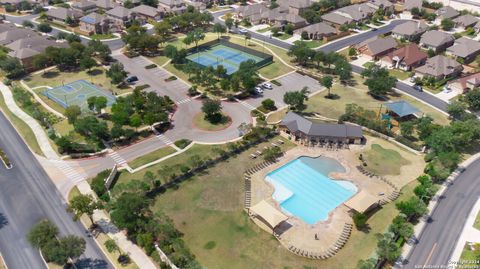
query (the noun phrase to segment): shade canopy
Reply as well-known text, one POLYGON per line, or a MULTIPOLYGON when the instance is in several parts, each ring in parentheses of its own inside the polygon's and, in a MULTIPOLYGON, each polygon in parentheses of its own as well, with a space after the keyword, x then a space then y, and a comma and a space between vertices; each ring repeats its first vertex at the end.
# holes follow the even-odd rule
POLYGON ((400 117, 408 116, 409 115, 413 115, 418 112, 420 112, 421 111, 407 102, 402 100, 403 101, 390 102, 385 104, 388 109, 392 111, 400 117))
POLYGON ((273 229, 282 222, 288 219, 288 216, 287 216, 268 203, 264 200, 262 200, 262 201, 253 206, 249 209, 251 213, 260 217, 273 229))
POLYGON ((379 198, 365 191, 361 191, 361 192, 355 195, 345 203, 346 206, 360 213, 364 213, 366 211, 375 204, 379 203, 379 198))

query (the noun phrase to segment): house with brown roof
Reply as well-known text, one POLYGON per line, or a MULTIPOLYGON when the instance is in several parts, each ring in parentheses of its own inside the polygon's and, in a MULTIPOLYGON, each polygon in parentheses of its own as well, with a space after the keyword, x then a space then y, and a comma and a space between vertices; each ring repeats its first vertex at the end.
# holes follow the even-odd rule
POLYGON ((149 21, 158 21, 162 18, 163 14, 159 9, 146 5, 140 5, 131 9, 131 11, 135 17, 135 19, 139 21, 143 24, 148 22, 149 21))
POLYGON ((444 6, 436 11, 435 14, 437 15, 436 20, 437 23, 442 23, 440 22, 444 19, 452 19, 452 20, 460 15, 460 13, 456 10, 453 8, 449 6, 444 6))
POLYGON ((96 0, 92 1, 94 2, 97 8, 97 9, 105 11, 109 10, 113 8, 118 5, 117 3, 111 0, 96 0))
POLYGON ((108 33, 110 28, 109 26, 109 22, 108 18, 104 15, 97 13, 90 13, 80 18, 79 27, 80 30, 88 34, 88 35, 97 34, 103 34, 108 33))
POLYGON ((398 44, 395 39, 390 37, 384 38, 377 38, 373 40, 368 40, 357 45, 356 48, 359 53, 372 59, 376 60, 391 52, 395 50, 395 49, 398 44))
POLYGON ((46 16, 48 20, 54 22, 62 24, 64 24, 68 17, 69 18, 73 19, 74 21, 78 21, 79 18, 83 16, 83 13, 77 10, 69 9, 61 7, 53 7, 55 8, 51 8, 46 12, 46 16))
POLYGON ((298 15, 313 4, 314 3, 310 0, 297 0, 293 1, 289 0, 277 0, 277 3, 279 6, 287 9, 287 13, 298 15))
POLYGON ((348 24, 354 22, 360 22, 365 20, 371 17, 376 10, 376 8, 371 5, 367 3, 362 3, 360 4, 356 4, 343 7, 325 14, 321 17, 324 21, 338 27, 344 24, 348 24))
POLYGON ((475 88, 476 88, 480 87, 480 73, 475 73, 470 75, 454 80, 447 83, 447 87, 459 93, 464 93, 475 88))
POLYGON ((4 31, 0 33, 0 45, 5 45, 10 44, 10 43, 23 38, 30 37, 38 35, 36 32, 30 29, 26 28, 18 28, 14 27, 16 28, 6 29, 4 31))
POLYGON ((399 69, 406 71, 410 71, 415 68, 424 64, 429 56, 423 51, 415 44, 408 44, 389 53, 381 59, 381 64, 392 68, 399 69))
POLYGON ((163 11, 167 13, 176 14, 180 14, 186 11, 187 7, 185 1, 181 0, 159 0, 158 3, 158 8, 163 11))
POLYGON ((463 70, 463 66, 455 60, 445 56, 441 55, 437 55, 436 57, 430 58, 426 61, 425 65, 419 67, 415 69, 416 76, 421 77, 433 77, 436 79, 443 79, 449 77, 455 77, 459 75, 463 70))
POLYGON ((333 36, 333 35, 337 34, 338 30, 324 22, 319 22, 321 23, 312 24, 305 27, 297 30, 297 33, 300 34, 303 32, 307 32, 309 39, 314 40, 322 39, 325 37, 333 36))
POLYGON ((423 48, 427 49, 431 49, 436 52, 440 52, 445 50, 448 47, 452 46, 454 43, 455 39, 453 35, 441 31, 435 30, 425 32, 421 37, 419 45, 420 44, 423 48))
POLYGON ((472 27, 477 23, 480 21, 478 18, 472 15, 468 14, 457 17, 453 21, 455 22, 455 26, 458 28, 466 29, 467 28, 472 27))
POLYGON ((127 9, 122 6, 116 6, 116 7, 110 10, 109 10, 105 13, 115 31, 119 31, 125 27, 130 23, 133 18, 132 13, 129 9, 127 9))
POLYGON ((96 11, 97 10, 97 6, 96 3, 86 0, 81 0, 83 1, 75 2, 71 5, 71 7, 72 9, 80 12, 84 14, 85 14, 96 11))
POLYGON ((447 49, 447 54, 453 56, 457 58, 457 60, 461 59, 460 62, 467 63, 468 63, 474 60, 476 56, 480 53, 480 42, 465 37, 461 37, 455 41, 454 45, 448 48, 447 49))
POLYGON ((370 0, 366 3, 370 6, 376 9, 376 10, 381 9, 386 10, 384 11, 389 11, 393 12, 394 10, 394 4, 388 0, 370 0))
POLYGON ((423 1, 421 0, 405 0, 403 7, 404 11, 410 11, 415 8, 420 9, 422 8, 423 1))
POLYGON ((423 33, 424 33, 428 30, 428 26, 426 23, 422 22, 411 21, 407 21, 407 22, 400 24, 396 26, 392 29, 392 36, 399 39, 404 39, 408 41, 417 41, 423 33))

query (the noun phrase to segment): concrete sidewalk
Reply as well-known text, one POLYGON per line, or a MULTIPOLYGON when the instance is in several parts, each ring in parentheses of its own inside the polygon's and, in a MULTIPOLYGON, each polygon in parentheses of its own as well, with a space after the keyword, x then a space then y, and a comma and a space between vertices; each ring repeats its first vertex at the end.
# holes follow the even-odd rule
POLYGON ((468 242, 480 243, 480 230, 473 227, 476 218, 480 211, 480 197, 474 206, 471 211, 466 221, 465 225, 459 238, 451 258, 452 261, 459 261, 461 255, 463 251, 465 244, 468 242))

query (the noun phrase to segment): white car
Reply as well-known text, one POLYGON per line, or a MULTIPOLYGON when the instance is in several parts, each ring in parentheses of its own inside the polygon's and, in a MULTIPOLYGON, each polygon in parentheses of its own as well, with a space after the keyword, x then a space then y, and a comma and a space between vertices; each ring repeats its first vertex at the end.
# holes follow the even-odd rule
POLYGON ((256 88, 254 89, 257 94, 262 94, 264 92, 262 88, 257 86, 258 87, 254 87, 256 88))
POLYGON ((272 84, 268 83, 269 82, 265 82, 261 84, 262 87, 266 89, 273 89, 272 84))
POLYGON ((245 34, 249 32, 245 29, 241 28, 237 31, 241 34, 245 34))

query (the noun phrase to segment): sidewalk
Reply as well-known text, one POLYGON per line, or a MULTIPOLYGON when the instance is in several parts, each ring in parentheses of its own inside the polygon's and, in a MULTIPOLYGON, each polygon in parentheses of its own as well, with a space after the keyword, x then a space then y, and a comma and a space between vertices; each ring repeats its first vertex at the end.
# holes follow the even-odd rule
POLYGON ((471 211, 467 219, 464 227, 455 248, 450 261, 459 261, 461 255, 463 251, 464 247, 467 242, 471 242, 480 243, 480 230, 473 227, 477 215, 480 211, 480 197, 474 206, 471 211))

